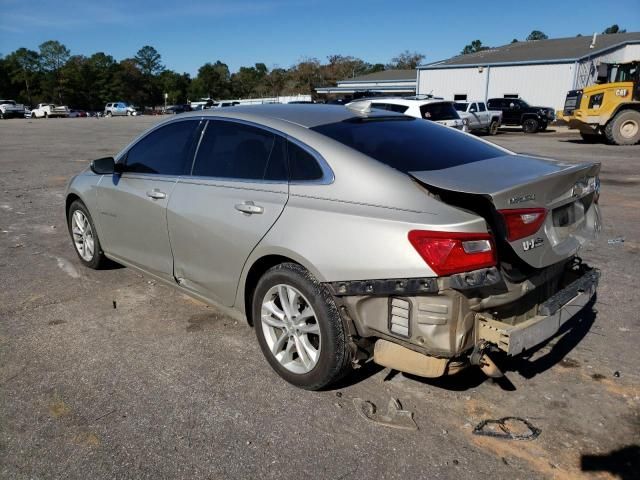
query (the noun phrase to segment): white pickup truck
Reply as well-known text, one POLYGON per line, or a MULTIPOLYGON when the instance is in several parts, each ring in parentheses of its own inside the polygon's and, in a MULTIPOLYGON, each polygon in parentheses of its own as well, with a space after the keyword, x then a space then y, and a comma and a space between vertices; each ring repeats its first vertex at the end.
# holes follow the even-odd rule
POLYGON ((32 118, 39 118, 62 117, 68 117, 70 112, 69 108, 66 106, 57 106, 53 104, 41 103, 31 111, 32 118))
POLYGON ((455 101, 454 106, 461 118, 469 120, 465 130, 470 132, 485 131, 491 135, 495 135, 502 122, 502 112, 495 110, 488 110, 485 102, 481 101, 455 101))
POLYGON ((25 113, 24 105, 16 103, 14 100, 0 100, 0 119, 15 117, 23 118, 25 113))

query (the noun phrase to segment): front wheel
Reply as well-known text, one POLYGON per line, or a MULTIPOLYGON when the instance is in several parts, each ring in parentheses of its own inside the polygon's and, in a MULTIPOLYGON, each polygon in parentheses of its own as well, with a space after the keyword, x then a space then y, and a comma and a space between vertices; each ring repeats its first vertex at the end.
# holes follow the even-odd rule
POLYGON ((301 266, 293 263, 283 263, 268 270, 259 281, 253 296, 252 310, 257 339, 264 355, 272 368, 286 381, 296 386, 310 390, 317 390, 327 386, 341 378, 350 368, 350 356, 346 331, 337 307, 329 291, 301 266))
POLYGON ((79 200, 75 200, 71 205, 68 212, 68 228, 77 254, 83 264, 90 268, 99 269, 105 265, 108 261, 103 252, 101 246, 92 218, 83 202, 79 200))
POLYGON ((604 130, 605 136, 610 143, 617 145, 634 145, 640 141, 640 112, 633 110, 623 110, 615 115, 613 119, 609 121, 604 130))
POLYGON ((529 119, 525 119, 522 125, 522 130, 523 128, 524 133, 536 133, 538 130, 539 124, 537 120, 533 118, 527 118, 529 119))

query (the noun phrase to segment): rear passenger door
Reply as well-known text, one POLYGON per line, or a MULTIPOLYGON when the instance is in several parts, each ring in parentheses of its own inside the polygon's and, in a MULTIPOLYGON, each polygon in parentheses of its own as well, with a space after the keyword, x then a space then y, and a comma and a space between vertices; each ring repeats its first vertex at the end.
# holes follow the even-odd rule
POLYGON ((230 306, 234 303, 237 285, 245 262, 251 252, 279 217, 288 199, 288 176, 285 138, 277 133, 255 125, 237 121, 216 119, 208 121, 203 130, 190 175, 179 179, 172 193, 167 210, 168 229, 174 258, 174 275, 182 286, 198 294, 230 306))

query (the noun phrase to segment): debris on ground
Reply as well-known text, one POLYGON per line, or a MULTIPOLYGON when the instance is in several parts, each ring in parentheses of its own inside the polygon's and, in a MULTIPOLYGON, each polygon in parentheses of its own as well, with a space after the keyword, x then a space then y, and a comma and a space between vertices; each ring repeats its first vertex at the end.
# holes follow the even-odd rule
POLYGON ((395 428, 409 430, 418 430, 418 427, 413 418, 413 412, 403 410, 400 401, 392 398, 389 402, 386 416, 377 412, 376 405, 370 401, 359 398, 354 398, 353 402, 356 409, 357 413, 366 419, 380 425, 395 428))
POLYGON ((117 308, 117 304, 116 300, 114 300, 112 301, 113 309, 116 309, 117 308))
POLYGON ((619 378, 620 377, 620 373, 619 371, 615 371, 613 374, 613 375, 615 378, 619 378))
POLYGON ((488 436, 498 438, 510 440, 532 440, 538 437, 541 432, 541 430, 531 424, 528 420, 518 417, 505 417, 498 419, 490 419, 480 422, 474 429, 472 433, 476 435, 488 436))
POLYGON ((607 243, 610 245, 614 245, 621 244, 625 242, 625 240, 624 236, 619 236, 621 237, 611 238, 613 239, 608 239, 607 243))

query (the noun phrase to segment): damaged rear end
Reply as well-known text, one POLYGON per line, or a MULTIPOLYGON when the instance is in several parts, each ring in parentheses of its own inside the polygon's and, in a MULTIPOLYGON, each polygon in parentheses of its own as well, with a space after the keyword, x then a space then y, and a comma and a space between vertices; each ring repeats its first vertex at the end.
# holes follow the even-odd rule
POLYGON ((472 312, 472 321, 456 321, 462 329, 469 329, 469 337, 462 341, 454 356, 471 349, 470 361, 484 367, 490 375, 497 373, 485 353, 495 348, 510 355, 517 355, 547 340, 588 303, 595 293, 599 276, 598 272, 582 262, 578 255, 580 248, 600 231, 599 194, 599 164, 570 165, 539 158, 516 155, 505 155, 440 170, 409 173, 413 178, 444 203, 476 213, 486 220, 497 254, 495 269, 461 273, 440 280, 439 296, 457 298, 460 310, 472 312))

